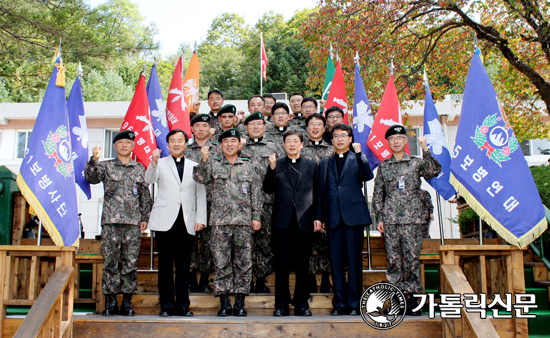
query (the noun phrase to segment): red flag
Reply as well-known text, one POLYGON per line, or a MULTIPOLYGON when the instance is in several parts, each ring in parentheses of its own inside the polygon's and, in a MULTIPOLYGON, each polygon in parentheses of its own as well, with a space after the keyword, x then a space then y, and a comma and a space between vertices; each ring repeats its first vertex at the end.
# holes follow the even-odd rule
MULTIPOLYGON (((368 146, 381 162, 392 157, 392 152, 386 139, 385 138, 385 133, 390 126, 397 124, 402 124, 402 120, 399 109, 399 103, 393 78, 393 76, 390 76, 379 108, 375 118, 367 144, 368 146)), ((405 150, 407 154, 411 154, 407 143, 405 150)))
POLYGON ((190 138, 192 137, 190 124, 189 111, 185 99, 182 75, 182 60, 180 57, 173 74, 167 99, 166 108, 166 115, 168 122, 168 126, 170 130, 176 129, 180 129, 186 132, 190 138))
POLYGON ((343 109, 344 113, 344 123, 349 125, 348 113, 347 96, 346 92, 344 79, 339 59, 336 65, 336 69, 334 75, 332 83, 325 107, 327 109, 333 106, 337 106, 343 109))
POLYGON ((139 163, 143 164, 147 168, 151 161, 152 151, 157 148, 155 139, 154 130, 150 116, 148 99, 146 89, 145 80, 145 76, 141 75, 135 91, 134 95, 122 124, 121 131, 126 130, 132 130, 135 134, 135 145, 133 153, 139 163))
POLYGON ((265 48, 263 41, 263 37, 261 40, 261 69, 262 75, 265 82, 267 75, 267 69, 268 61, 265 48))

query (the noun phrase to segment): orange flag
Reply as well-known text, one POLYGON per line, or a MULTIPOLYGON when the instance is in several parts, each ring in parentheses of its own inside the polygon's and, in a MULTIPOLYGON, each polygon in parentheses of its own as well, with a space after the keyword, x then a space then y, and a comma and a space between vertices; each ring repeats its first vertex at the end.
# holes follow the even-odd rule
POLYGON ((199 81, 200 63, 196 51, 193 54, 183 81, 186 102, 190 112, 194 112, 193 102, 198 101, 199 99, 199 81))

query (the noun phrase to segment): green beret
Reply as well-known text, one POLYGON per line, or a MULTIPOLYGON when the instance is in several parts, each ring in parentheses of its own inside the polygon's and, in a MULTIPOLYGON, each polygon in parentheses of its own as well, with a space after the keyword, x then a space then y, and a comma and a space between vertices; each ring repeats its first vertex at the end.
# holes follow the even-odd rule
POLYGON ((256 112, 249 115, 248 116, 245 120, 244 123, 244 125, 246 125, 250 122, 254 120, 264 120, 262 113, 258 112, 256 112))
POLYGON ((198 114, 192 118, 190 122, 192 127, 195 123, 200 122, 205 122, 210 123, 210 116, 207 114, 198 114))
POLYGON ((225 138, 229 138, 234 137, 239 139, 241 138, 241 134, 237 129, 231 128, 233 129, 229 129, 221 133, 219 137, 218 136, 218 141, 220 142, 225 138))
POLYGON ((404 126, 396 124, 397 125, 393 125, 388 128, 385 134, 385 139, 388 139, 390 136, 398 134, 405 135, 406 135, 406 130, 404 126))
POLYGON ((219 116, 224 113, 229 113, 236 114, 236 108, 235 106, 230 104, 226 104, 218 111, 217 115, 219 116))
POLYGON ((128 139, 132 141, 134 141, 135 137, 135 133, 133 131, 129 130, 123 130, 116 134, 114 138, 113 139, 113 143, 114 143, 119 140, 124 139, 128 139))

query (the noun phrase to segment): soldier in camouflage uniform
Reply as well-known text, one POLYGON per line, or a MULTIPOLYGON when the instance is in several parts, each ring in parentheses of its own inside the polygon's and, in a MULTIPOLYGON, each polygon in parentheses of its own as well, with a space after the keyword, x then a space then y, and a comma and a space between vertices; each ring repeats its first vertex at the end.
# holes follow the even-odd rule
POLYGON ((114 160, 99 162, 100 147, 93 147, 93 155, 86 165, 85 172, 85 179, 92 184, 103 182, 105 191, 102 217, 101 221, 102 229, 101 250, 104 260, 104 268, 102 282, 102 290, 106 297, 106 307, 103 314, 108 315, 118 314, 117 293, 123 293, 123 301, 120 310, 121 314, 131 316, 135 315, 131 305, 132 294, 137 293, 137 262, 141 246, 141 235, 140 230, 146 230, 152 206, 152 201, 148 185, 145 182, 145 167, 131 159, 135 135, 133 131, 122 131, 114 137, 113 141, 117 156, 114 160))
POLYGON ((227 316, 233 314, 239 316, 247 316, 244 307, 245 297, 249 292, 252 279, 252 260, 253 232, 261 229, 260 215, 264 201, 264 195, 262 189, 262 183, 253 163, 236 156, 239 150, 241 136, 238 130, 230 129, 222 133, 218 140, 221 144, 223 157, 217 159, 211 158, 207 147, 202 148, 203 157, 198 166, 194 167, 193 178, 198 182, 206 185, 210 189, 211 205, 209 224, 212 228, 211 246, 215 267, 214 290, 215 295, 220 297, 221 308, 217 316, 227 316), (235 305, 232 311, 229 294, 235 294, 235 305))
POLYGON ((208 105, 210 108, 209 116, 210 118, 210 126, 216 131, 221 130, 221 125, 218 119, 219 110, 223 107, 224 103, 223 93, 217 89, 213 89, 208 92, 208 105))
MULTIPOLYGON (((322 274, 320 290, 321 293, 327 293, 334 292, 330 280, 331 269, 330 262, 329 245, 326 233, 315 232, 313 236, 313 243, 309 269, 310 277, 310 293, 318 293, 317 285, 316 274, 320 273, 322 274)), ((304 143, 301 153, 301 157, 312 160, 318 164, 322 160, 331 156, 334 154, 334 146, 323 141, 323 135, 326 125, 326 120, 320 113, 312 113, 306 119, 306 125, 309 138, 304 143)), ((312 103, 307 101, 306 106, 312 103)))
POLYGON ((432 201, 431 196, 428 191, 424 190, 420 190, 422 203, 422 214, 423 222, 421 227, 422 237, 424 239, 431 239, 429 232, 430 232, 430 224, 434 219, 433 211, 434 207, 432 201))
MULTIPOLYGON (((209 286, 209 273, 214 272, 214 268, 210 246, 211 227, 207 227, 195 235, 194 243, 191 255, 191 261, 190 270, 191 274, 190 283, 190 292, 198 292, 209 293, 213 291, 209 286), (197 284, 196 271, 201 271, 201 277, 197 284)), ((192 144, 186 147, 185 152, 185 157, 198 163, 202 160, 201 148, 204 146, 209 147, 211 158, 220 158, 221 154, 221 150, 218 143, 209 139, 211 126, 211 119, 209 114, 197 114, 191 121, 191 126, 194 137, 192 144)), ((210 201, 211 197, 207 196, 207 201, 210 201)), ((210 211, 209 204, 206 210, 210 211)))
POLYGON ((279 148, 281 156, 286 156, 286 152, 284 149, 283 134, 288 130, 295 130, 300 127, 289 127, 289 107, 284 102, 280 102, 275 104, 272 108, 272 115, 273 125, 266 124, 265 134, 265 138, 275 143, 279 148))
POLYGON ((405 147, 408 141, 405 128, 400 125, 392 125, 387 131, 385 136, 393 153, 392 157, 380 163, 375 180, 373 202, 378 222, 377 229, 384 234, 384 238, 388 267, 386 274, 387 280, 409 295, 407 302, 407 313, 411 315, 421 315, 420 310, 414 313, 410 310, 416 307, 416 298, 412 297, 412 294, 424 292, 420 283, 420 264, 419 257, 422 244, 421 224, 423 223, 422 214, 422 202, 420 193, 421 177, 428 180, 438 175, 441 170, 441 165, 431 154, 427 146, 425 137, 419 137, 418 141, 423 151, 423 159, 418 157, 411 157, 405 153, 405 147))
MULTIPOLYGON (((265 201, 262 208, 261 217, 262 228, 254 234, 253 273, 256 277, 256 284, 255 288, 251 288, 251 292, 262 293, 271 293, 265 282, 266 277, 272 272, 273 266, 273 254, 271 248, 271 217, 273 205, 273 200, 271 195, 265 194, 265 201)), ((264 140, 265 121, 261 113, 257 112, 247 116, 244 124, 249 136, 248 140, 241 151, 241 156, 250 160, 254 165, 263 182, 269 163, 269 157, 274 154, 280 155, 281 153, 276 144, 270 141, 264 140)))
POLYGON ((218 140, 222 132, 231 129, 236 128, 234 125, 238 119, 237 116, 237 111, 235 106, 230 104, 226 104, 220 109, 217 114, 217 119, 219 123, 215 128, 215 132, 211 139, 214 140, 218 140))
POLYGON ((292 111, 292 118, 289 122, 289 127, 298 127, 302 128, 305 124, 305 118, 302 111, 301 106, 302 101, 304 98, 303 94, 299 93, 292 93, 289 98, 290 108, 292 111))

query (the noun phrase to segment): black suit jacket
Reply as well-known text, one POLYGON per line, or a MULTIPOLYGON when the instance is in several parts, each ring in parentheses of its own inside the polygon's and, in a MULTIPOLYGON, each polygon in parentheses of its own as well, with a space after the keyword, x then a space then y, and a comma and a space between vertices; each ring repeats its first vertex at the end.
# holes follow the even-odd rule
POLYGON ((362 191, 363 182, 373 179, 373 174, 371 170, 367 158, 362 154, 358 155, 350 151, 347 155, 345 162, 340 175, 338 175, 336 160, 337 154, 321 161, 319 167, 319 197, 316 208, 317 212, 316 219, 321 220, 326 223, 327 228, 332 229, 338 226, 341 218, 347 226, 367 225, 372 223, 365 197, 362 191))
POLYGON ((265 192, 269 194, 275 193, 272 218, 272 227, 276 229, 284 229, 289 226, 294 208, 296 208, 296 212, 299 225, 301 229, 311 231, 314 229, 315 211, 315 203, 317 195, 318 165, 313 161, 303 158, 300 159, 300 172, 297 185, 294 185, 290 171, 287 157, 277 159, 276 169, 272 170, 269 166, 264 180, 263 187, 265 192))

